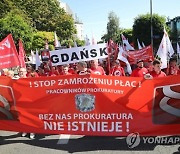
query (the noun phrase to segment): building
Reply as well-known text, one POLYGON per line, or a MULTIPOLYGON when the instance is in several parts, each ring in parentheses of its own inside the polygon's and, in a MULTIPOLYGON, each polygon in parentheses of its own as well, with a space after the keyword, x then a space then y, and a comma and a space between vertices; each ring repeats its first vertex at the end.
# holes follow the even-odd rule
POLYGON ((67 14, 68 12, 68 14, 73 16, 73 12, 67 3, 62 2, 59 0, 60 2, 60 7, 64 9, 67 14))
POLYGON ((170 27, 171 31, 171 38, 173 42, 172 41, 173 44, 179 42, 180 44, 180 16, 179 16, 177 17, 176 17, 172 19, 168 19, 168 22, 166 24, 170 27))
POLYGON ((71 14, 73 18, 74 18, 76 30, 77 30, 77 34, 73 35, 76 36, 74 37, 80 40, 84 40, 84 33, 83 35, 84 31, 84 26, 82 22, 81 22, 77 16, 78 15, 75 15, 67 3, 62 2, 59 0, 60 2, 60 7, 64 9, 70 16, 71 14))

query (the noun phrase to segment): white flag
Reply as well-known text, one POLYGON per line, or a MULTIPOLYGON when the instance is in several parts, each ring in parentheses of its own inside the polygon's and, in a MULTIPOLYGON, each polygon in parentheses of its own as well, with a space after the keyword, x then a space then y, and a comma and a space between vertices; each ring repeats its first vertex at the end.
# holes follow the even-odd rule
POLYGON ((36 51, 36 59, 35 57, 36 63, 35 62, 36 66, 36 70, 38 70, 38 66, 42 65, 41 64, 38 52, 37 48, 36 51))
POLYGON ((140 44, 138 39, 137 38, 138 48, 139 50, 143 48, 142 47, 140 44))
POLYGON ((54 44, 55 48, 61 47, 61 45, 59 41, 58 40, 56 32, 54 32, 54 44))
POLYGON ((121 34, 123 45, 124 50, 127 50, 125 51, 130 50, 134 50, 134 48, 130 45, 128 41, 123 34, 121 34))
POLYGON ((92 45, 98 44, 97 43, 95 39, 93 35, 92 38, 92 45))
POLYGON ((78 47, 76 41, 74 41, 74 47, 78 47))
POLYGON ((31 53, 30 60, 32 64, 36 64, 36 58, 34 53, 31 49, 31 53))
POLYGON ((130 75, 132 72, 132 70, 128 60, 127 59, 127 55, 126 50, 125 52, 121 46, 119 46, 119 48, 118 59, 126 63, 127 67, 127 70, 130 75))
POLYGON ((161 69, 162 67, 162 69, 167 68, 167 63, 170 58, 174 53, 174 50, 171 43, 167 33, 164 28, 164 34, 158 50, 157 55, 157 56, 161 58, 162 65, 161 69))
POLYGON ((177 43, 177 55, 178 53, 180 57, 180 48, 178 42, 177 43))
POLYGON ((143 41, 142 43, 142 47, 145 48, 145 45, 143 41))
POLYGON ((89 46, 90 45, 90 41, 87 35, 86 34, 85 42, 85 46, 89 46))

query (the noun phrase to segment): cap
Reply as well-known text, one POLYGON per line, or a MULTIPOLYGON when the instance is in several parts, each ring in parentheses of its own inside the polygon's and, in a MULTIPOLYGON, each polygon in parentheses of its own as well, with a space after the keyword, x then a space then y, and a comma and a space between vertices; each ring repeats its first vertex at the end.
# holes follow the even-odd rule
POLYGON ((139 62, 143 62, 142 58, 141 60, 140 58, 137 62, 138 65, 139 62))

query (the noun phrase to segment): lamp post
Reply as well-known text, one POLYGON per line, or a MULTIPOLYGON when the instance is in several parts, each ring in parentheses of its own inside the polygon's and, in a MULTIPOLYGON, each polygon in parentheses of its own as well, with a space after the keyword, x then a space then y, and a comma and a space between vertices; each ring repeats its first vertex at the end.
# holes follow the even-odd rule
POLYGON ((152 0, 150 0, 150 8, 151 22, 151 41, 152 49, 154 49, 153 46, 153 31, 152 18, 152 0))

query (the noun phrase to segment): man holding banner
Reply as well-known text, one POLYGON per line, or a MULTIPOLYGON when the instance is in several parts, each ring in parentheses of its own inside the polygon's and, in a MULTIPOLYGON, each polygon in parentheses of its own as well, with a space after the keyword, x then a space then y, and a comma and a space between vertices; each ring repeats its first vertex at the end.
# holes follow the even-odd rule
POLYGON ((137 63, 137 68, 133 70, 133 71, 131 75, 131 77, 144 77, 145 74, 149 72, 148 71, 144 66, 144 64, 143 60, 138 60, 137 63))

